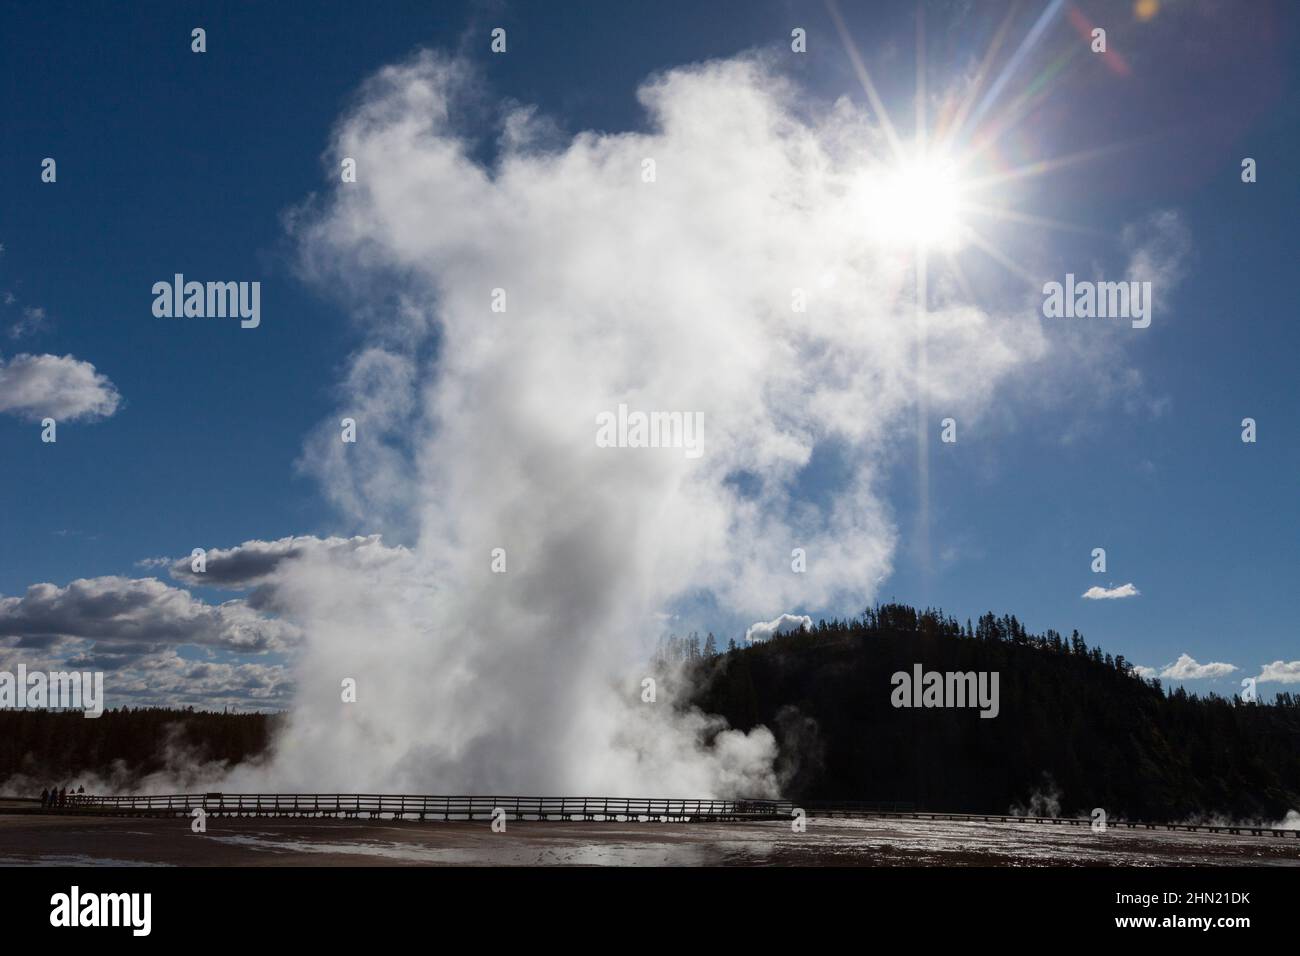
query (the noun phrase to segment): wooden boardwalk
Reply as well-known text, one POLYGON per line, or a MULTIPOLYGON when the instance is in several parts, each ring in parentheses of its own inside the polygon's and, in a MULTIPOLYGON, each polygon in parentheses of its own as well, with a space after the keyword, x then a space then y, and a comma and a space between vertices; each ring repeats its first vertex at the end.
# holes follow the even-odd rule
MULTIPOLYGON (((1055 825, 1091 829, 1092 819, 1033 815, 953 813, 915 809, 911 804, 858 801, 829 802, 752 799, 720 800, 669 798, 397 795, 391 794, 257 794, 207 793, 195 794, 103 796, 99 795, 69 795, 61 807, 43 808, 37 799, 4 801, 0 813, 105 816, 190 816, 197 807, 216 817, 322 817, 409 820, 490 820, 500 810, 513 821, 653 822, 734 822, 790 819, 798 808, 811 818, 857 817, 862 818, 1055 825)), ((1248 823, 1218 825, 1110 820, 1106 829, 1183 831, 1300 839, 1300 831, 1248 823)))
POLYGON ((240 817, 324 817, 411 820, 488 820, 502 810, 508 820, 621 822, 734 822, 744 820, 790 819, 789 802, 761 800, 721 800, 666 798, 396 795, 392 794, 254 794, 208 793, 140 796, 69 795, 63 805, 42 809, 38 801, 29 801, 27 810, 11 811, 56 814, 132 816, 189 816, 196 807, 210 815, 240 817))

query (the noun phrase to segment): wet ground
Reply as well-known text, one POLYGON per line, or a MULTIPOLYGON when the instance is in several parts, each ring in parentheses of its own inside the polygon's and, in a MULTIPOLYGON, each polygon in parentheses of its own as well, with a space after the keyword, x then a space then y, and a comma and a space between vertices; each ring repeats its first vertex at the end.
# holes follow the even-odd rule
POLYGON ((763 866, 1075 866, 1300 865, 1300 839, 1109 828, 1104 834, 1077 827, 1022 823, 810 818, 805 833, 792 833, 790 823, 774 821, 731 824, 509 822, 505 833, 494 833, 488 823, 312 819, 208 819, 206 834, 192 834, 189 819, 82 817, 0 814, 0 865, 154 865, 263 866, 512 865, 763 866))

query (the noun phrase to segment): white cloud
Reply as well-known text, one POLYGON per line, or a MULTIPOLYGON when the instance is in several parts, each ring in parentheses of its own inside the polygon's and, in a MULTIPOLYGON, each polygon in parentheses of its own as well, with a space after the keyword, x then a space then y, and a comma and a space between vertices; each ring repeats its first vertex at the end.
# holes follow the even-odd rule
POLYGON ((156 579, 111 577, 75 580, 64 587, 46 583, 31 585, 22 596, 0 597, 0 669, 12 672, 21 663, 30 671, 75 669, 105 672, 106 707, 155 706, 249 709, 285 709, 291 698, 293 674, 279 659, 265 657, 290 651, 302 638, 294 624, 263 614, 242 600, 209 605, 156 579))
POLYGON ((1122 232, 1121 241, 1130 256, 1125 278, 1129 281, 1151 281, 1156 304, 1162 318, 1171 315, 1169 294, 1185 275, 1187 265, 1192 249, 1191 233, 1177 210, 1167 209, 1156 212, 1139 222, 1127 225, 1122 232))
POLYGON ((22 596, 0 597, 0 637, 20 638, 30 643, 69 638, 93 641, 95 655, 123 654, 132 657, 166 646, 192 645, 250 654, 285 649, 295 642, 299 636, 292 624, 262 615, 243 601, 230 601, 214 606, 195 599, 188 591, 170 586, 154 578, 138 579, 109 576, 75 580, 62 588, 50 583, 32 584, 22 596))
POLYGON ((21 312, 19 319, 10 326, 9 333, 10 338, 17 339, 37 334, 45 330, 47 323, 47 316, 45 310, 40 307, 24 307, 21 312))
POLYGON ((1176 662, 1165 666, 1160 672, 1159 677, 1177 680, 1196 680, 1223 677, 1239 669, 1235 665, 1219 662, 1200 664, 1189 655, 1185 653, 1180 655, 1176 662))
POLYGON ((299 536, 270 541, 252 540, 232 548, 208 550, 205 573, 192 572, 189 559, 151 558, 136 563, 144 567, 169 569, 173 577, 190 585, 232 589, 254 589, 247 599, 210 604, 155 578, 104 577, 74 581, 62 588, 49 583, 32 585, 23 596, 0 597, 0 667, 22 663, 30 669, 79 668, 105 671, 109 705, 282 709, 289 703, 294 677, 286 664, 258 657, 293 652, 303 636, 291 620, 277 616, 284 570, 295 565, 309 579, 316 564, 327 564, 330 573, 346 573, 348 568, 364 571, 411 560, 408 550, 384 546, 378 535, 354 538, 299 536), (178 655, 179 647, 198 651, 204 659, 178 655))
POLYGON ((39 421, 46 416, 59 421, 92 420, 112 416, 119 406, 120 396, 112 383, 91 364, 70 356, 18 354, 7 360, 0 358, 0 413, 9 413, 29 421, 39 421))
POLYGON ((1086 599, 1097 600, 1118 599, 1139 596, 1140 592, 1131 582, 1120 586, 1107 589, 1097 586, 1093 586, 1083 593, 1082 597, 1086 599))
POLYGON ((250 540, 231 548, 205 549, 204 572, 193 571, 192 555, 176 559, 160 558, 148 559, 140 564, 167 567, 173 578, 194 586, 204 586, 240 590, 265 585, 272 582, 280 568, 287 562, 304 560, 309 557, 341 563, 351 561, 367 564, 381 564, 401 559, 409 554, 404 548, 389 548, 382 543, 381 535, 342 537, 291 536, 269 541, 250 540))
POLYGON ((1264 665, 1258 678, 1258 682, 1300 683, 1300 660, 1287 662, 1277 660, 1271 663, 1264 665))
POLYGON ((806 615, 800 616, 784 613, 775 619, 767 622, 756 622, 748 628, 745 636, 746 642, 759 642, 767 640, 777 635, 790 633, 803 628, 812 628, 812 618, 806 615))
POLYGON ((283 665, 244 661, 240 662, 194 660, 182 658, 172 649, 140 660, 131 667, 106 675, 105 689, 109 707, 128 703, 132 706, 162 706, 177 707, 194 706, 198 709, 212 709, 228 706, 239 709, 282 709, 290 703, 292 687, 290 669, 283 665))
MULTIPOLYGON (((1174 401, 1132 363, 1134 340, 1151 330, 1133 330, 1128 322, 1057 322, 1050 325, 1052 349, 1044 361, 1041 374, 1021 377, 1012 384, 1018 398, 1039 411, 1053 410, 1061 426, 1058 440, 1067 446, 1104 428, 1107 418, 1094 415, 1098 406, 1116 406, 1135 418, 1154 420, 1171 413, 1174 401)), ((1152 281, 1152 328, 1158 329, 1175 316, 1174 293, 1185 276, 1193 249, 1191 234, 1180 213, 1170 208, 1125 225, 1121 231, 1124 278, 1130 281, 1152 281)), ((1096 282, 1117 278, 1116 270, 1078 259, 1078 246, 1071 246, 1069 258, 1052 266, 1059 280, 1067 271, 1096 282)), ((1014 407, 1005 414, 1015 415, 1014 407)))
POLYGON ((1156 668, 1138 665, 1134 666, 1135 673, 1145 678, 1152 678, 1156 677, 1180 681, 1219 678, 1228 675, 1239 669, 1235 665, 1219 662, 1200 664, 1189 655, 1184 653, 1176 661, 1161 668, 1156 668))
POLYGON ((14 674, 21 663, 29 672, 75 670, 104 671, 105 708, 148 706, 184 707, 193 705, 196 709, 279 710, 288 706, 292 694, 292 675, 286 665, 255 660, 197 660, 180 656, 175 647, 153 645, 132 647, 113 645, 106 652, 92 646, 92 642, 74 639, 61 639, 46 643, 0 640, 0 669, 14 674))

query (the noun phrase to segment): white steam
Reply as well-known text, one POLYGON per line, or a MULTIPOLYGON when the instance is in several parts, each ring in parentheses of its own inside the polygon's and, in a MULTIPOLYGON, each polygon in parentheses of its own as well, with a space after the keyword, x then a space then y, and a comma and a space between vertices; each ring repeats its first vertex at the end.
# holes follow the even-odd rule
POLYGON ((426 53, 377 75, 339 125, 328 168, 354 157, 358 177, 293 217, 308 273, 347 295, 366 329, 335 416, 310 440, 302 461, 359 528, 411 546, 388 562, 362 562, 351 549, 306 549, 276 570, 272 604, 304 630, 292 713, 268 768, 238 770, 225 785, 285 789, 689 795, 773 793, 775 742, 768 730, 724 731, 718 719, 641 699, 642 669, 666 608, 705 593, 726 613, 753 615, 755 608, 860 606, 889 569, 895 534, 877 485, 885 453, 911 426, 922 392, 948 414, 975 413, 1005 372, 1042 349, 1035 318, 995 318, 970 305, 940 302, 928 319, 928 376, 917 381, 917 326, 906 257, 873 246, 863 184, 880 175, 878 132, 847 101, 818 112, 757 60, 741 59, 670 71, 639 91, 652 122, 646 134, 583 133, 557 146, 553 126, 518 108, 497 116, 503 133, 490 167, 462 127, 485 116, 484 98, 466 65, 426 53), (704 413, 704 455, 696 460, 666 449, 596 447, 596 417, 622 403, 634 409, 704 413), (833 444, 853 478, 814 501, 797 490, 800 473, 820 443, 833 444), (357 419, 357 444, 339 441, 340 416, 357 419), (793 547, 809 554, 809 573, 791 573, 793 547), (340 702, 343 679, 357 680, 357 703, 340 702), (806 290, 807 312, 792 310, 793 289, 806 290), (505 549, 506 573, 492 572, 494 548, 505 549), (506 290, 506 312, 490 309, 496 288, 506 290), (655 160, 655 182, 642 181, 643 159, 655 160))

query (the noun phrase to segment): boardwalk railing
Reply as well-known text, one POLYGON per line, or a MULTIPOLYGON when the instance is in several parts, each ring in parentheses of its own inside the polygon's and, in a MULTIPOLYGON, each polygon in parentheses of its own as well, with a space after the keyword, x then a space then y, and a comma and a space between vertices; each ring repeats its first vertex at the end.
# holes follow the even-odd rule
MULTIPOLYGON (((797 808, 811 817, 869 817, 885 819, 1063 825, 1090 829, 1092 821, 1087 818, 1001 814, 948 813, 916 809, 912 804, 895 802, 836 801, 832 802, 755 799, 716 800, 669 798, 398 795, 388 794, 242 794, 214 792, 197 794, 104 796, 84 794, 69 795, 56 807, 16 811, 125 816, 189 816, 196 807, 216 816, 386 818, 395 819, 488 820, 501 810, 509 820, 621 822, 737 822, 759 820, 790 820, 797 808)), ((1253 823, 1218 825, 1111 820, 1106 828, 1205 832, 1298 838, 1300 831, 1253 823)))
POLYGON ((455 796, 372 794, 244 794, 210 793, 194 794, 123 796, 71 795, 55 811, 123 815, 189 815, 196 807, 215 815, 379 817, 457 820, 490 819, 499 810, 512 820, 634 821, 638 820, 709 821, 790 818, 789 801, 603 797, 455 796))

